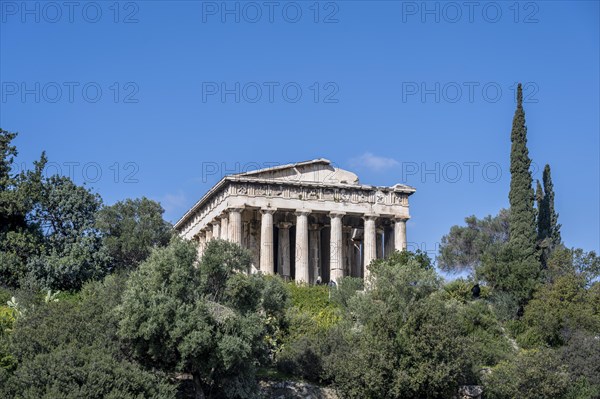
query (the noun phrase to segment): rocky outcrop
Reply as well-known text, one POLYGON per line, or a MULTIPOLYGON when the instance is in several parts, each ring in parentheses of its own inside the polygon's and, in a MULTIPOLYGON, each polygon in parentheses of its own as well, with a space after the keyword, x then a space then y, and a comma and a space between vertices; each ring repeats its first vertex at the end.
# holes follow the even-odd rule
POLYGON ((260 381, 260 385, 261 397, 272 399, 340 399, 333 389, 321 387, 307 383, 294 381, 260 381))
POLYGON ((459 387, 458 396, 459 399, 481 399, 483 391, 483 390, 482 386, 476 385, 464 385, 466 386, 461 386, 459 387))

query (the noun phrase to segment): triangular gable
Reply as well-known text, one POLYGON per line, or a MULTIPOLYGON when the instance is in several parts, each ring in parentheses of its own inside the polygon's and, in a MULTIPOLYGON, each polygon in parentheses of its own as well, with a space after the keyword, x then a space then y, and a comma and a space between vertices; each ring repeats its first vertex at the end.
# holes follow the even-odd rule
POLYGON ((332 184, 338 183, 343 184, 358 184, 358 178, 354 173, 333 167, 328 159, 316 159, 308 161, 272 167, 235 175, 233 177, 255 178, 258 180, 275 180, 332 184))

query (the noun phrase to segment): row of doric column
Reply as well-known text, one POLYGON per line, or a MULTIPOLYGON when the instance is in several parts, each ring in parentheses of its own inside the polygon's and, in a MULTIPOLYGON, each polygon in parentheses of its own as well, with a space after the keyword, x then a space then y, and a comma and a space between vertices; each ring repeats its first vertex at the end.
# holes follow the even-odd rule
MULTIPOLYGON (((330 231, 329 238, 329 281, 337 281, 349 273, 355 276, 368 277, 368 265, 376 259, 388 256, 395 249, 406 249, 406 217, 392 218, 393 227, 388 224, 384 229, 378 229, 376 223, 380 216, 373 214, 362 215, 363 225, 362 246, 359 240, 352 237, 352 227, 343 226, 344 212, 329 212, 330 231)), ((274 252, 274 217, 276 209, 266 208, 260 210, 259 270, 265 274, 274 274, 276 263, 278 273, 286 278, 291 278, 291 262, 290 229, 294 224, 288 221, 278 222, 278 250, 274 252)), ((296 211, 294 258, 295 264, 295 281, 309 283, 312 275, 314 280, 321 278, 323 260, 321 254, 322 247, 320 230, 324 226, 317 224, 309 224, 310 210, 301 209, 296 211)), ((244 225, 242 221, 243 208, 231 208, 216 219, 197 235, 200 256, 207 242, 215 238, 227 240, 247 247, 251 246, 250 240, 244 240, 244 225)))

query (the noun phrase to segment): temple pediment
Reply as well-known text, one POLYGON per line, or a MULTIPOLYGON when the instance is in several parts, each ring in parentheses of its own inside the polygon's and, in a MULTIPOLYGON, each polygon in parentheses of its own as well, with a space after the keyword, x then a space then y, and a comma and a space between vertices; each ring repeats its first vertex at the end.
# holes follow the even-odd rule
POLYGON ((347 184, 354 185, 359 185, 359 180, 357 175, 349 171, 334 167, 328 159, 316 159, 314 160, 284 165, 238 174, 230 177, 238 177, 249 178, 259 180, 266 180, 286 182, 295 182, 320 183, 328 185, 337 184, 343 185, 347 184))

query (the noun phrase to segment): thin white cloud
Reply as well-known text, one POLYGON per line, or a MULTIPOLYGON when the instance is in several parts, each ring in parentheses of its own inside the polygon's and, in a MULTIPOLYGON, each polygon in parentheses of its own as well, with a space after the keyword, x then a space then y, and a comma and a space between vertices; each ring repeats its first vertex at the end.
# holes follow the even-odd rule
POLYGON ((362 155, 358 157, 351 159, 351 164, 354 166, 364 167, 373 171, 378 172, 386 170, 394 167, 400 164, 399 162, 392 158, 388 158, 375 155, 369 152, 367 152, 362 155))
POLYGON ((187 201, 185 194, 181 191, 177 192, 179 193, 173 194, 169 193, 165 195, 162 199, 161 203, 166 212, 172 212, 180 210, 186 205, 187 201))

